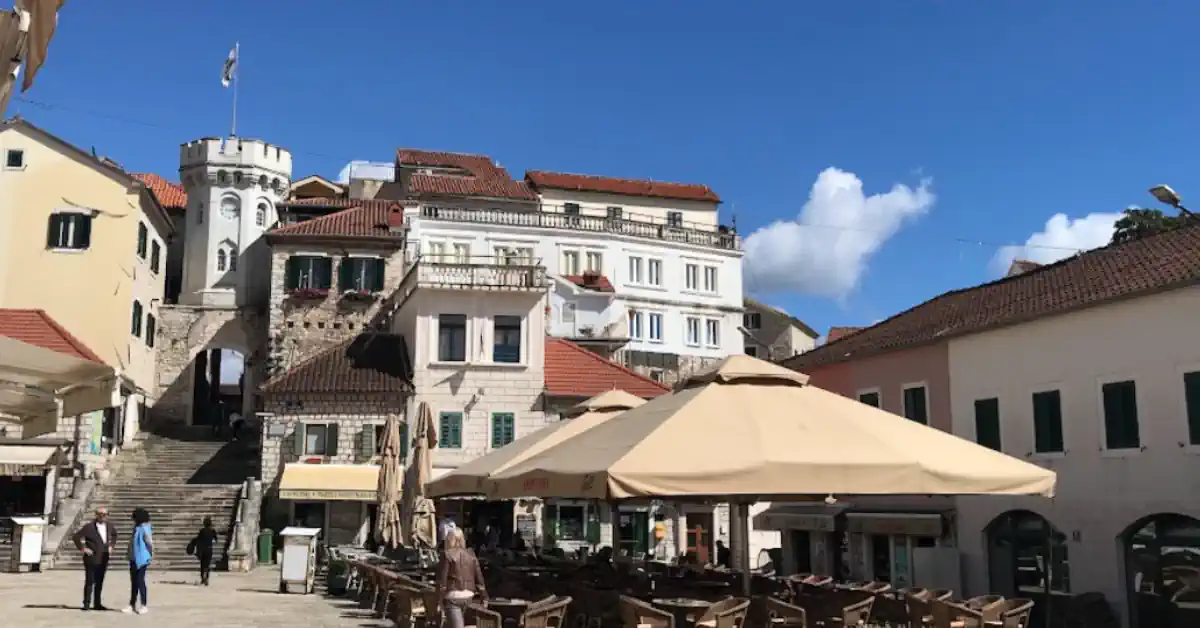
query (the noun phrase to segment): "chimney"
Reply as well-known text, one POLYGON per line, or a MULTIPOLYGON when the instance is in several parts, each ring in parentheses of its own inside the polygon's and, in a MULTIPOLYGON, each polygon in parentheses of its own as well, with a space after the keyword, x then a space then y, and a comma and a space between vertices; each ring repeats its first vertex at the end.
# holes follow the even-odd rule
POLYGON ((1043 265, 1029 260, 1016 259, 1012 262, 1008 271, 1005 277, 1011 277, 1027 273, 1040 267, 1043 265))
POLYGON ((598 271, 592 270, 588 270, 583 273, 582 277, 584 286, 593 287, 598 284, 600 275, 598 271))
POLYGON ((388 214, 388 229, 391 234, 401 234, 404 230, 404 213, 402 208, 398 207, 393 207, 388 214))

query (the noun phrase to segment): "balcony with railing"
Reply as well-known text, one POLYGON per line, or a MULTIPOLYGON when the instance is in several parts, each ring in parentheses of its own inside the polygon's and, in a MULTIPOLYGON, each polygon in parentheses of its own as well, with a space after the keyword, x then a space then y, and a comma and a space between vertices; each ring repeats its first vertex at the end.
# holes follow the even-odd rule
POLYGON ((415 287, 476 290, 543 292, 547 289, 548 281, 546 270, 539 259, 489 256, 421 255, 412 262, 408 273, 402 283, 415 287))
POLYGON ((455 222, 521 227, 557 229, 582 232, 605 233, 730 250, 741 250, 741 239, 732 228, 687 222, 680 219, 664 219, 653 216, 623 213, 618 216, 599 216, 568 212, 562 205, 542 204, 537 211, 493 208, 472 208, 428 205, 420 207, 419 218, 455 222))

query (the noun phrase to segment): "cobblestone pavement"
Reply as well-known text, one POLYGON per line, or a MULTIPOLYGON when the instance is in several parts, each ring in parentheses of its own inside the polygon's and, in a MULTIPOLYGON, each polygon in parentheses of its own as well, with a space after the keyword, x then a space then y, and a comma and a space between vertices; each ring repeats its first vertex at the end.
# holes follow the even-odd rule
POLYGON ((128 600, 129 580, 126 572, 110 569, 104 592, 104 603, 112 610, 108 612, 80 611, 83 575, 82 571, 53 571, 41 573, 0 574, 0 624, 25 628, 93 628, 139 624, 166 626, 213 626, 223 628, 252 628, 294 625, 315 628, 387 628, 391 623, 374 619, 350 601, 326 598, 318 592, 308 595, 278 593, 278 569, 261 568, 250 574, 213 573, 211 587, 198 587, 195 574, 176 572, 151 573, 148 578, 150 613, 140 616, 121 613, 128 600))

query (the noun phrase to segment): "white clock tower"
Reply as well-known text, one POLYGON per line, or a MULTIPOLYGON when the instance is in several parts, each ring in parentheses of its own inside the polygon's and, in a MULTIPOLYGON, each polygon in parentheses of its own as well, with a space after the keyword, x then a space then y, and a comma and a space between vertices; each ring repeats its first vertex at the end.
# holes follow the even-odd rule
POLYGON ((270 255, 261 237, 278 220, 277 205, 288 194, 292 172, 292 156, 287 150, 255 139, 231 137, 200 139, 181 145, 180 176, 188 197, 180 304, 225 307, 239 307, 265 302, 269 294, 270 255))

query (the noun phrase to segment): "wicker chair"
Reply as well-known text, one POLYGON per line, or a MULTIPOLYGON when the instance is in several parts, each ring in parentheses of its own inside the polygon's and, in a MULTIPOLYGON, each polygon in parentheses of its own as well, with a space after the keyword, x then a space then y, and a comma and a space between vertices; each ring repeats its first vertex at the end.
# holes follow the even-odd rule
POLYGON ((856 601, 852 599, 847 599, 848 605, 843 606, 841 616, 841 626, 855 626, 865 624, 870 617, 873 605, 875 600, 874 596, 869 595, 856 601))
POLYGON ((782 628, 807 628, 807 614, 804 608, 770 597, 761 598, 765 601, 767 619, 770 626, 782 628))
POLYGON ((728 597, 715 603, 698 618, 694 625, 703 628, 740 628, 744 623, 750 604, 750 599, 744 598, 728 597))
POLYGON ((1005 599, 999 613, 999 619, 1003 624, 1003 628, 1027 628, 1031 617, 1034 604, 1032 600, 1019 598, 1005 599))
POLYGON ((932 600, 940 600, 942 601, 949 600, 953 597, 954 593, 953 589, 932 589, 934 590, 929 590, 927 599, 932 600))
POLYGON ((519 625, 525 628, 562 628, 566 611, 573 598, 569 597, 557 599, 549 603, 531 607, 523 613, 519 625))
POLYGON ((620 596, 620 603, 621 615, 625 628, 675 628, 674 615, 661 610, 642 600, 627 596, 620 596))
POLYGON ((464 610, 465 624, 470 628, 502 628, 502 617, 496 612, 476 604, 469 604, 464 610))
POLYGON ((387 612, 383 617, 389 618, 399 628, 412 628, 416 623, 418 618, 423 619, 424 607, 424 602, 421 597, 421 593, 415 589, 404 585, 396 585, 389 593, 390 603, 386 607, 387 612))

